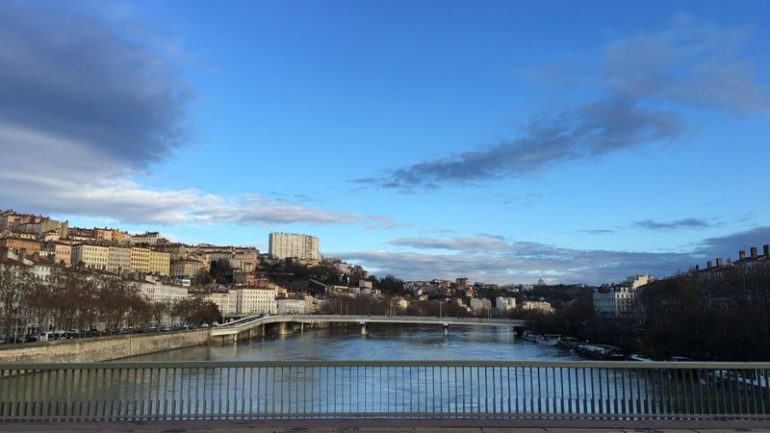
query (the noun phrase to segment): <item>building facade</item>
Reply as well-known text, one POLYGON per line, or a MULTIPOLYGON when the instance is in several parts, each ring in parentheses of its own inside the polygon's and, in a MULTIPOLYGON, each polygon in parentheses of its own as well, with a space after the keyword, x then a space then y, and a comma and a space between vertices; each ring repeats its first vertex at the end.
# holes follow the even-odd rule
POLYGON ((236 304, 236 314, 243 316, 254 314, 275 314, 277 310, 275 290, 266 289, 240 288, 235 290, 236 304))
POLYGON ((501 311, 508 311, 516 309, 516 298, 510 297, 496 297, 495 308, 501 311))
POLYGON ((109 247, 109 252, 107 270, 112 273, 121 274, 131 270, 131 260, 132 256, 131 249, 127 248, 111 246, 109 247))
POLYGON ((200 261, 192 259, 177 259, 171 261, 170 268, 171 276, 182 278, 191 278, 197 274, 201 270, 208 270, 206 264, 200 261))
POLYGON ((49 251, 53 252, 55 263, 64 265, 66 267, 70 267, 72 263, 72 245, 69 243, 55 241, 51 243, 49 251))
POLYGON ((305 299, 276 299, 277 309, 277 314, 282 315, 291 315, 295 314, 299 315, 306 314, 307 303, 306 303, 305 299))
POLYGON ((151 250, 149 256, 149 272, 155 274, 162 276, 170 276, 170 254, 165 252, 160 252, 151 250))
POLYGON ((526 301, 522 303, 520 309, 526 311, 539 311, 545 313, 552 313, 555 311, 553 307, 549 302, 543 301, 526 301))
POLYGON ((269 251, 271 256, 276 259, 296 258, 302 260, 321 260, 319 249, 319 242, 317 237, 301 234, 296 234, 277 232, 272 232, 269 237, 269 251))
POLYGON ((150 250, 146 248, 132 247, 131 250, 131 263, 130 268, 132 272, 150 273, 150 250))
POLYGON ((635 294, 638 288, 655 280, 651 275, 638 275, 627 278, 623 283, 617 284, 605 284, 595 289, 593 293, 593 307, 596 315, 601 316, 619 318, 633 318, 636 312, 636 298, 635 294))
POLYGON ((25 250, 29 254, 41 251, 41 244, 39 241, 31 239, 27 239, 19 237, 8 237, 0 239, 0 248, 6 248, 10 250, 18 251, 25 250))
POLYGON ((103 270, 107 269, 109 261, 109 247, 85 244, 79 244, 72 247, 72 263, 77 264, 81 263, 85 266, 90 268, 103 270))
POLYGON ((161 237, 159 232, 146 232, 146 233, 134 235, 131 235, 130 240, 131 245, 146 245, 153 246, 157 244, 161 237))

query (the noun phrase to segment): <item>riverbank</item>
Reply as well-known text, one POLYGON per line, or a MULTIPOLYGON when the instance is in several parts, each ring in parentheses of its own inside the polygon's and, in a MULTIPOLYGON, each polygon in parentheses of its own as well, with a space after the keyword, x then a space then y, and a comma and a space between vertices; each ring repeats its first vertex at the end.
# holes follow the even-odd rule
POLYGON ((197 329, 188 331, 166 332, 151 334, 134 334, 86 339, 61 340, 52 342, 14 346, 10 345, 0 348, 0 363, 50 363, 73 362, 95 362, 110 361, 189 347, 207 345, 209 341, 209 329, 197 329))

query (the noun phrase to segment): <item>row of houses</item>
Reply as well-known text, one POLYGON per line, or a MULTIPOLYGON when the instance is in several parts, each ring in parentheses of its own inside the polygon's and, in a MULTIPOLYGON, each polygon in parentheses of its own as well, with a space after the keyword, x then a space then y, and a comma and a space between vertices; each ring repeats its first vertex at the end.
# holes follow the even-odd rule
MULTIPOLYGON (((595 314, 599 316, 626 319, 638 318, 644 315, 640 299, 645 285, 655 280, 651 275, 638 275, 629 278, 624 282, 617 284, 605 284, 594 290, 593 297, 593 306, 595 314)), ((751 247, 748 255, 745 250, 738 251, 738 259, 734 261, 728 258, 725 262, 721 257, 706 262, 706 266, 702 268, 698 265, 691 269, 691 273, 702 281, 722 277, 726 271, 736 268, 751 268, 757 266, 765 266, 770 265, 770 245, 763 245, 761 256, 757 247, 751 247)), ((720 303, 725 304, 729 300, 715 301, 711 298, 708 303, 720 303)), ((725 297, 729 298, 732 294, 726 293, 725 297)))

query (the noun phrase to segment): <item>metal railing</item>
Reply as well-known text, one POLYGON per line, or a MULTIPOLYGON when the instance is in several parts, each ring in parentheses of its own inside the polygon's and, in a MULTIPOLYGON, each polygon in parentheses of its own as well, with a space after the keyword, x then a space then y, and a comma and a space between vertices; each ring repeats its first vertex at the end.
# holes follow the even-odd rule
POLYGON ((653 419, 770 419, 770 363, 650 363, 628 362, 490 362, 422 361, 354 362, 319 361, 315 362, 172 362, 80 364, 0 364, 0 421, 44 420, 142 420, 354 418, 447 418, 640 420, 653 419))

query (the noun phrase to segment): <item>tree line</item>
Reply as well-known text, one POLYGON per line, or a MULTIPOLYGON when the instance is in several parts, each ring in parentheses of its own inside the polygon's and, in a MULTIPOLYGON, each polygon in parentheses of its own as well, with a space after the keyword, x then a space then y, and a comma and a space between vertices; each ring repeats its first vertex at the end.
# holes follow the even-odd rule
POLYGON ((594 314, 591 296, 580 295, 552 314, 529 313, 526 317, 531 327, 540 332, 566 335, 581 340, 616 345, 628 353, 641 353, 657 359, 665 359, 672 355, 683 355, 706 360, 759 361, 770 360, 770 264, 759 264, 755 266, 735 266, 706 271, 684 273, 650 283, 638 289, 636 313, 632 318, 599 317, 594 314))
POLYGON ((26 268, 6 268, 0 272, 0 333, 9 336, 31 328, 44 332, 52 328, 66 330, 112 329, 125 327, 132 328, 156 325, 169 321, 198 325, 223 320, 216 305, 199 297, 192 297, 173 304, 160 302, 150 302, 134 284, 118 277, 85 269, 52 267, 51 275, 43 280, 35 276, 26 268))

